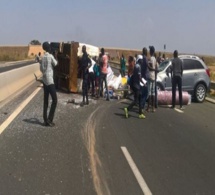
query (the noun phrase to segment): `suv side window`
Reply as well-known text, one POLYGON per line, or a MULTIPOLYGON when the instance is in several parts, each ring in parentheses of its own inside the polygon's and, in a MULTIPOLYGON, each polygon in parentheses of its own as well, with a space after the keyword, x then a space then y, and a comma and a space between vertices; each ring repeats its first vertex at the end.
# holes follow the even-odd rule
POLYGON ((191 59, 184 59, 183 62, 183 69, 185 70, 200 69, 204 69, 203 65, 197 60, 191 59))
POLYGON ((199 62, 200 61, 195 60, 195 65, 196 69, 204 69, 203 65, 199 62))
POLYGON ((195 69, 195 63, 194 65, 193 60, 187 59, 183 59, 183 70, 188 70, 195 69))

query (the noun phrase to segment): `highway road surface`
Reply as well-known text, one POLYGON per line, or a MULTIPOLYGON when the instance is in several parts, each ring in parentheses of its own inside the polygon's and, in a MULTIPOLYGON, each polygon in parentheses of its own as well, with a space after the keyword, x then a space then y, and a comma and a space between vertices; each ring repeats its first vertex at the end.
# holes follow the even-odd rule
POLYGON ((29 65, 36 63, 35 60, 25 60, 27 61, 12 62, 8 62, 2 63, 1 61, 0 66, 0 73, 1 73, 12 70, 14 69, 23 67, 29 65))
POLYGON ((81 101, 81 96, 77 94, 69 94, 58 90, 58 104, 55 119, 56 127, 43 127, 42 111, 43 105, 43 90, 39 83, 35 83, 0 109, 0 195, 7 195, 78 195, 92 195, 96 194, 131 195, 148 194, 161 195, 215 195, 215 124, 214 115, 215 105, 208 102, 200 104, 196 103, 186 106, 184 111, 170 109, 165 106, 160 106, 155 113, 146 113, 146 119, 138 119, 137 108, 129 113, 129 119, 125 118, 123 109, 131 101, 126 99, 106 101, 102 99, 96 100, 90 99, 90 106, 80 107, 77 103, 81 101), (75 99, 76 104, 68 103, 71 99, 75 99))

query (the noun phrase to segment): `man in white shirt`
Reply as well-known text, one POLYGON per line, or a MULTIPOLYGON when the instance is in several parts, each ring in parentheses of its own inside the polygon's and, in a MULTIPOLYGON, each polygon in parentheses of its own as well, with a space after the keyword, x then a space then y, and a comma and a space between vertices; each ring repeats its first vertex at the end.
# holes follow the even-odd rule
POLYGON ((95 77, 94 70, 93 70, 96 63, 92 58, 91 60, 91 64, 92 64, 90 68, 89 69, 89 81, 88 86, 90 90, 91 87, 91 96, 94 97, 95 95, 95 77))
POLYGON ((46 51, 43 57, 42 58, 40 66, 40 69, 43 75, 42 80, 43 80, 44 94, 44 102, 43 113, 44 125, 53 127, 55 125, 53 122, 53 120, 57 104, 57 96, 54 82, 53 75, 53 70, 56 65, 57 65, 57 61, 56 60, 52 54, 50 54, 51 48, 49 43, 48 42, 44 42, 42 46, 45 51, 46 51), (49 113, 48 117, 47 114, 49 97, 49 93, 51 95, 52 101, 51 107, 49 113))
POLYGON ((155 84, 156 80, 155 79, 156 77, 155 73, 157 64, 155 56, 154 57, 155 52, 155 48, 152 46, 149 47, 150 51, 150 59, 148 63, 149 74, 148 87, 148 96, 149 94, 148 101, 148 105, 147 110, 148 112, 151 105, 152 111, 153 112, 155 112, 155 84))

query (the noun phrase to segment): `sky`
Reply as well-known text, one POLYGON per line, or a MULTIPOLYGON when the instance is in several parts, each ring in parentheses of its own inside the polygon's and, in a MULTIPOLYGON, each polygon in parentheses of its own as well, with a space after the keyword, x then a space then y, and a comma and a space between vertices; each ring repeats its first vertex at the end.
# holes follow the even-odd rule
POLYGON ((181 53, 215 55, 215 0, 151 0, 44 0, 0 0, 0 16, 1 20, 0 37, 0 46, 11 45, 27 45, 33 40, 56 42, 76 41, 101 47, 108 47, 134 49, 142 50, 143 47, 148 47, 152 44, 157 51, 164 52, 164 44, 167 52, 172 52, 176 49, 181 53))

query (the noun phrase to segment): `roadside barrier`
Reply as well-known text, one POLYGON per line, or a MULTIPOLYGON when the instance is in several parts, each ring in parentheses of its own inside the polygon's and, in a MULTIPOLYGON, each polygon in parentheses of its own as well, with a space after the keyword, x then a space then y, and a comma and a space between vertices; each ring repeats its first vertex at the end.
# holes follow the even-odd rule
POLYGON ((35 77, 34 74, 38 76, 39 78, 41 75, 38 62, 34 64, 23 67, 0 73, 0 103, 9 98, 13 95, 20 91, 21 91, 28 85, 34 81, 35 81, 35 77))
POLYGON ((113 68, 118 69, 120 70, 120 63, 115 62, 111 61, 110 62, 111 67, 115 67, 113 68))
POLYGON ((215 82, 211 82, 210 84, 210 88, 214 90, 215 90, 215 82))

